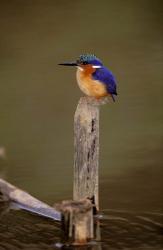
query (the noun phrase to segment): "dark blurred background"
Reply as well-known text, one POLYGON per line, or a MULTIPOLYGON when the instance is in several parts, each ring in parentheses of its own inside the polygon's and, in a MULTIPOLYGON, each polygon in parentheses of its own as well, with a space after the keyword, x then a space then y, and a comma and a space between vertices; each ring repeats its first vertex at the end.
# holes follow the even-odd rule
POLYGON ((100 205, 101 209, 125 209, 131 211, 161 211, 163 203, 162 189, 163 167, 163 155, 162 151, 163 137, 163 72, 163 34, 162 30, 163 8, 163 1, 135 0, 86 1, 46 0, 0 0, 0 144, 6 151, 6 159, 1 159, 0 164, 1 176, 5 178, 12 183, 28 191, 40 199, 51 204, 59 200, 72 198, 73 159, 73 116, 78 100, 82 94, 78 88, 76 82, 74 69, 59 67, 58 63, 68 60, 73 60, 83 53, 95 53, 116 76, 118 84, 118 95, 115 103, 111 102, 101 108, 100 129, 100 205))

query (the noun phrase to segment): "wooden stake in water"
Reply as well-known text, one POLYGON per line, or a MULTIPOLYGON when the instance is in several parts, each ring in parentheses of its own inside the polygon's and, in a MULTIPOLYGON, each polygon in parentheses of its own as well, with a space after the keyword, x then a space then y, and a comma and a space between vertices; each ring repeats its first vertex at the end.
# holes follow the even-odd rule
POLYGON ((98 187, 99 189, 98 179, 99 157, 99 106, 94 103, 89 97, 82 97, 79 101, 75 114, 74 121, 74 145, 75 149, 74 156, 74 180, 73 195, 73 199, 77 201, 77 200, 86 199, 86 198, 91 199, 95 206, 96 210, 99 210, 99 194, 98 187))
POLYGON ((54 205, 56 206, 54 207, 62 213, 62 226, 64 233, 64 237, 66 241, 66 242, 74 244, 87 244, 90 240, 94 238, 94 234, 93 225, 94 225, 93 218, 93 206, 90 200, 86 199, 87 200, 74 201, 70 200, 66 201, 62 201, 62 203, 54 205))

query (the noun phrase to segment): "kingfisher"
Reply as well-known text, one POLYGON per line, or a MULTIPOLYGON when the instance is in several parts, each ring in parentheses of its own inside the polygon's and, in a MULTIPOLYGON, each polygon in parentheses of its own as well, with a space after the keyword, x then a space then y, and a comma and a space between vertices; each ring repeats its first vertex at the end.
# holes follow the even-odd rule
POLYGON ((110 96, 111 96, 112 100, 115 101, 115 97, 113 96, 117 95, 117 91, 116 82, 115 78, 111 71, 103 65, 102 61, 92 54, 82 54, 84 55, 80 55, 78 59, 74 62, 67 62, 61 63, 58 65, 68 66, 72 66, 77 67, 77 69, 76 76, 78 85, 81 90, 85 95, 99 99, 103 97, 110 96))

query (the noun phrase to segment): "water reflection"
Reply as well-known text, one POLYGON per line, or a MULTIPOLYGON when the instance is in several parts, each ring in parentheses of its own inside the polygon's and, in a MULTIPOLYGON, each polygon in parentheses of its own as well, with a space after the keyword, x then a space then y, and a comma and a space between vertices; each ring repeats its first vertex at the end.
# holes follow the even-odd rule
POLYGON ((146 212, 142 213, 134 213, 126 211, 105 210, 101 219, 100 218, 101 237, 100 241, 90 243, 90 245, 81 247, 64 245, 62 241, 63 234, 61 231, 59 223, 57 223, 49 219, 47 219, 21 211, 9 210, 9 204, 5 203, 1 203, 0 206, 0 249, 65 249, 81 249, 90 250, 113 249, 144 249, 161 250, 163 247, 163 214, 146 212))

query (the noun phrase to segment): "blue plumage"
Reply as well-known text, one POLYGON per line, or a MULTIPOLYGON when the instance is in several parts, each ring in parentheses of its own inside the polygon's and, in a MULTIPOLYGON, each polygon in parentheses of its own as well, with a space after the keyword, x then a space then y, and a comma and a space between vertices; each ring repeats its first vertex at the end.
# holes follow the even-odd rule
POLYGON ((77 60, 77 63, 86 65, 89 64, 98 66, 102 66, 103 65, 101 60, 96 57, 95 55, 90 54, 86 54, 84 55, 80 55, 79 60, 77 60))
POLYGON ((116 82, 115 78, 112 73, 112 72, 108 70, 104 65, 103 67, 102 61, 98 59, 95 55, 87 54, 85 55, 81 55, 79 61, 80 63, 85 64, 90 64, 96 66, 100 66, 100 67, 96 69, 94 73, 92 74, 92 78, 95 80, 99 80, 97 81, 101 82, 106 85, 107 92, 112 95, 111 96, 115 102, 114 95, 117 95, 116 86, 116 82))
POLYGON ((96 70, 92 75, 93 79, 96 80, 97 80, 105 84, 107 89, 107 90, 110 94, 117 95, 116 88, 116 83, 115 79, 113 75, 106 67, 102 66, 101 68, 97 69, 96 70))
POLYGON ((115 102, 114 95, 117 95, 116 85, 116 81, 114 76, 111 71, 104 66, 103 65, 102 61, 92 54, 82 54, 84 55, 80 55, 79 60, 78 58, 76 62, 67 63, 63 63, 59 65, 72 66, 77 66, 78 68, 77 75, 78 73, 78 78, 77 78, 80 89, 87 95, 89 96, 93 96, 97 98, 109 95, 110 95, 115 102), (103 84, 103 88, 98 86, 102 86, 103 84), (92 81, 95 80, 95 82, 92 81))

